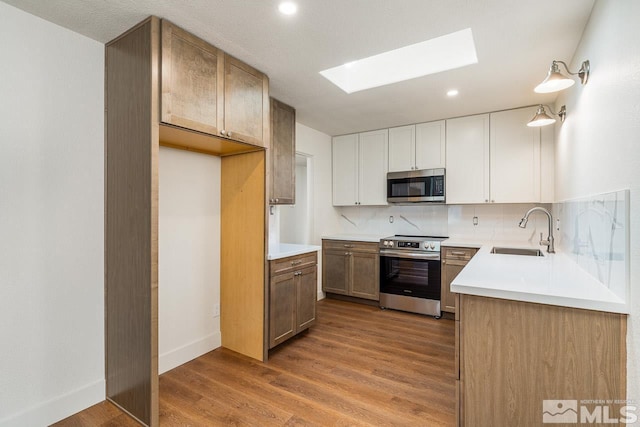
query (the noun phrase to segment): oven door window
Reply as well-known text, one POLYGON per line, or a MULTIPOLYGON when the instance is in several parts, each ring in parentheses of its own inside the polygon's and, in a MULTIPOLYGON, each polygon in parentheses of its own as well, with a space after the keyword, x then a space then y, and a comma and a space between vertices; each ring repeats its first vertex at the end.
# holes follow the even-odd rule
POLYGON ((440 260, 420 260, 381 256, 380 261, 380 292, 383 293, 416 297, 440 300, 441 287, 440 286, 440 260))

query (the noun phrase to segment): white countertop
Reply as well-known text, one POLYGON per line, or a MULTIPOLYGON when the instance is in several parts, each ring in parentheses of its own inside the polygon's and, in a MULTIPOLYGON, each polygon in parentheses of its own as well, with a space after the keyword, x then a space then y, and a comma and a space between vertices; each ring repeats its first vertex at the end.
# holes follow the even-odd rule
MULTIPOLYGON (((480 247, 477 253, 451 284, 451 291, 458 293, 577 308, 628 314, 629 312, 626 302, 613 293, 605 285, 589 274, 570 258, 563 253, 547 254, 546 248, 537 245, 494 242, 480 245, 476 242, 468 242, 466 247, 480 247), (490 250, 494 246, 532 248, 540 248, 544 253, 544 257, 491 254, 490 250)), ((442 244, 446 246, 464 246, 464 241, 449 240, 442 244)))
POLYGON ((320 250, 321 246, 311 245, 292 244, 286 243, 279 243, 281 244, 269 248, 269 253, 267 257, 268 260, 274 260, 284 258, 291 256, 299 255, 320 250))
POLYGON ((338 234, 334 235, 328 235, 322 236, 322 239, 333 240, 346 240, 353 241, 370 242, 374 242, 379 243, 380 240, 385 237, 388 237, 388 234, 383 235, 361 234, 338 234))

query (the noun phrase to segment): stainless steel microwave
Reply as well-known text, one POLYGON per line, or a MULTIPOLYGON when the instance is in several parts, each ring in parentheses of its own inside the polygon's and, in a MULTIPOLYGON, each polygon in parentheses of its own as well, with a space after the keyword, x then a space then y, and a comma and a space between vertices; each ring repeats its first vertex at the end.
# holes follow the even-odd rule
POLYGON ((387 202, 392 203, 445 203, 445 168, 433 169, 415 170, 403 172, 391 172, 387 174, 387 202))

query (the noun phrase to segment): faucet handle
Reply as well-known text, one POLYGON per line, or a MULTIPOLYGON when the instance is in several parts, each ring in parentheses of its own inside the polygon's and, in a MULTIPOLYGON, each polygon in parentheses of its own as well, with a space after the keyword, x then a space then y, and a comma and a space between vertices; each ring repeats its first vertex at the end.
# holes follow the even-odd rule
POLYGON ((549 246, 550 244, 550 240, 546 239, 548 240, 543 239, 543 234, 541 231, 540 236, 540 240, 539 244, 545 246, 549 246))

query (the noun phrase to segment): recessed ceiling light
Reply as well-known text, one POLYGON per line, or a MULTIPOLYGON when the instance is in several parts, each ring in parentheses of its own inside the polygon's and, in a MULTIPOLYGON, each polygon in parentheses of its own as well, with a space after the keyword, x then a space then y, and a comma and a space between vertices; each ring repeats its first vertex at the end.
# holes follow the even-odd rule
POLYGON ((460 92, 456 89, 452 89, 447 92, 447 96, 452 97, 454 97, 458 95, 459 93, 460 92))
POLYGON ((351 93, 457 68, 477 63, 478 61, 471 29, 467 28, 463 30, 365 58, 319 72, 322 75, 347 93, 351 93))
POLYGON ((285 1, 281 3, 280 3, 278 7, 279 11, 283 14, 288 15, 292 15, 296 13, 297 11, 297 4, 291 1, 285 1))

